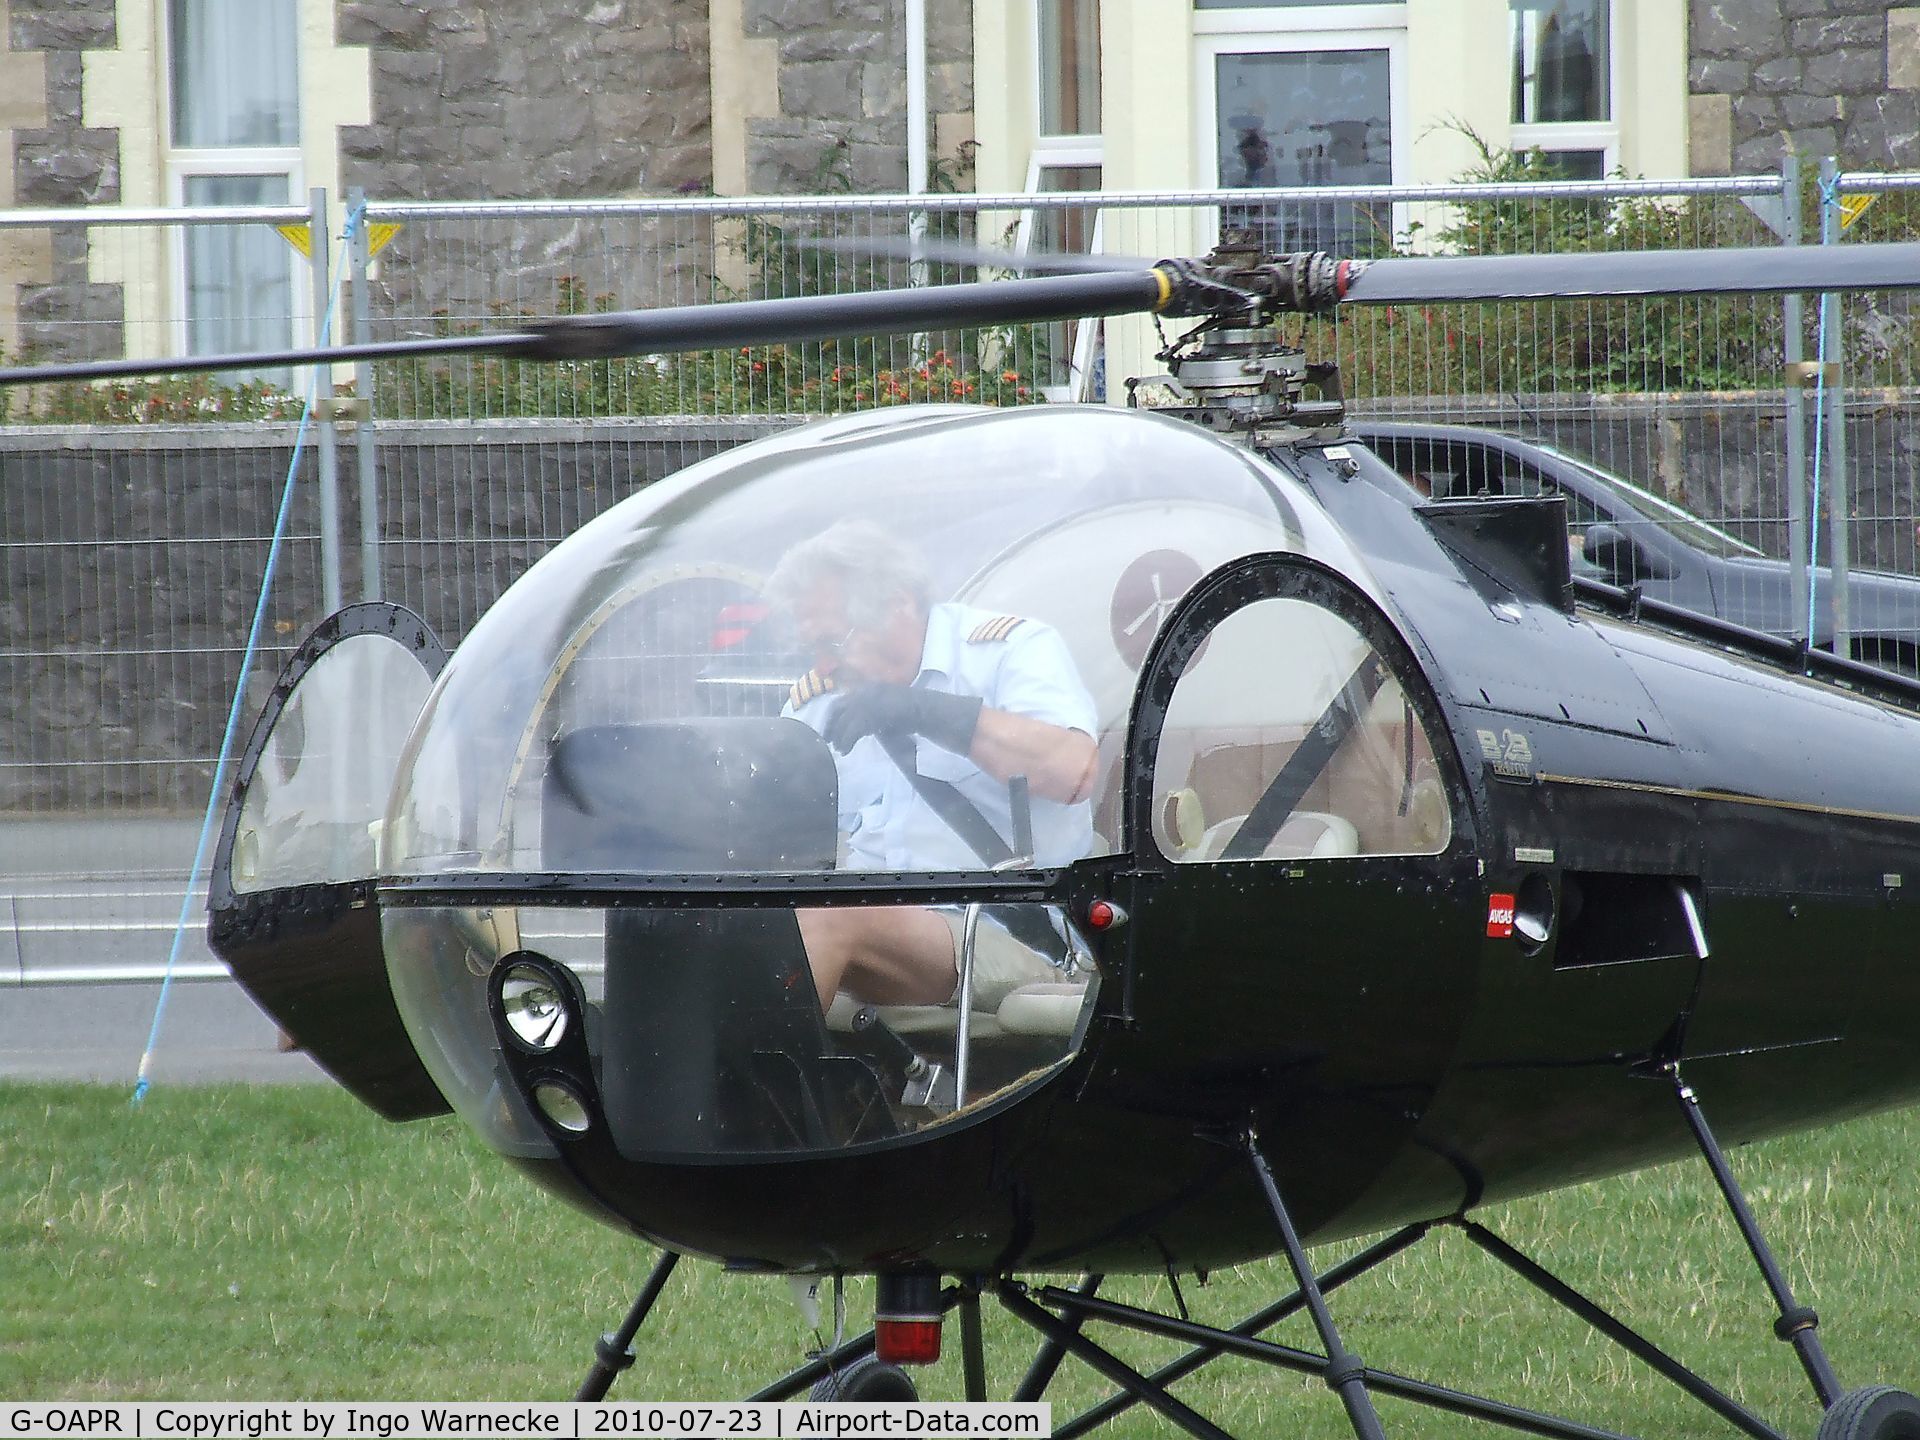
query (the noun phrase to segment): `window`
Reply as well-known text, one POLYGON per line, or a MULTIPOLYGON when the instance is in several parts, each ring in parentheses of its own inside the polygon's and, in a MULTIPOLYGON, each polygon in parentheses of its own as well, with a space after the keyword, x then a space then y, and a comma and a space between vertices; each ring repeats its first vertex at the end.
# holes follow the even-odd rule
POLYGON ((1257 599, 1215 626, 1176 684, 1165 717, 1155 761, 1153 835, 1161 854, 1178 863, 1440 853, 1452 838, 1450 805, 1434 749, 1409 696, 1383 656, 1349 618, 1306 596, 1257 599))
MULTIPOLYGON (((1221 189, 1391 185, 1396 170, 1396 93, 1404 29, 1385 27, 1370 30, 1278 32, 1257 37, 1231 31, 1200 36, 1203 167, 1221 189)), ((1392 235, 1389 207, 1348 200, 1322 202, 1294 200, 1222 207, 1222 228, 1251 230, 1257 242, 1274 251, 1323 250, 1365 257, 1392 235)))
MULTIPOLYGON (((1099 0, 1036 0, 1038 128, 1031 151, 1025 189, 1029 195, 1101 191, 1102 169, 1099 0)), ((1097 320, 1058 322, 1037 328, 1038 347, 1032 362, 1042 389, 1053 400, 1104 399, 1103 367, 1100 358, 1102 330, 1097 320)), ((1100 249, 1099 210, 1089 208, 1030 209, 1021 214, 1012 242, 1015 250, 1086 254, 1100 249)))
POLYGON ((1612 105, 1611 16, 1610 0, 1510 0, 1509 41, 1513 144, 1520 149, 1540 149, 1549 156, 1566 179, 1600 178, 1614 161, 1619 143, 1612 105))
POLYGON ((298 105, 295 37, 296 0, 173 0, 171 13, 173 142, 176 148, 234 148, 297 146, 298 105))
MULTIPOLYGON (((171 0, 168 11, 170 148, 169 165, 175 200, 189 206, 285 205, 294 199, 299 182, 298 0, 171 0)), ((292 342, 296 288, 293 250, 270 229, 254 226, 188 226, 177 269, 185 350, 200 353, 284 346, 292 342)))
MULTIPOLYGON (((275 231, 263 226, 188 226, 184 240, 187 351, 196 355, 282 348, 290 342, 293 305, 293 279, 288 246, 275 231)), ((288 203, 285 173, 264 175, 191 174, 183 176, 183 201, 189 206, 256 206, 288 203)))
POLYGON ((1042 136, 1089 136, 1101 133, 1099 0, 1038 0, 1040 129, 1042 136))

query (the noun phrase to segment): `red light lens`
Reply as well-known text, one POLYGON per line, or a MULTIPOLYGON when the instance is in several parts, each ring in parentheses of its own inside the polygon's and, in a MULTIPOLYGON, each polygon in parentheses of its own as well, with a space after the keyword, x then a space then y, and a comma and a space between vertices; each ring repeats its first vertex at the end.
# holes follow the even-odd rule
POLYGON ((882 1362, 893 1364, 931 1364, 939 1360, 941 1350, 941 1319, 875 1319, 875 1353, 882 1362))
POLYGON ((1110 903, 1103 900, 1096 900, 1088 908, 1087 916, 1089 925, 1095 930, 1105 930, 1112 925, 1114 918, 1114 910, 1110 903))

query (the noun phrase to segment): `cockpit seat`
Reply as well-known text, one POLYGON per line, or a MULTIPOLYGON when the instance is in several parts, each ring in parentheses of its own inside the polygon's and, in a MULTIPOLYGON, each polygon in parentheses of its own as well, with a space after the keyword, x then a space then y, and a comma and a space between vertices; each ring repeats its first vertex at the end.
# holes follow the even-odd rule
POLYGON ((1002 1001, 995 1016, 1000 1029, 1009 1035, 1070 1037, 1078 1021, 1086 996, 1085 983, 1055 982, 1029 984, 1010 991, 1002 1001))
MULTIPOLYGON (((989 1042, 1009 1036, 1072 1036, 1086 993, 1085 983, 1043 982, 1018 987, 1008 993, 994 1010, 977 1009, 972 1012, 970 1035, 975 1042, 989 1042)), ((904 1039, 953 1034, 958 1013, 951 1005, 872 1006, 877 1017, 904 1039)), ((836 996, 826 1015, 826 1028, 837 1034, 855 1033, 854 1017, 864 1005, 844 994, 836 996)))
MULTIPOLYGON (((871 1007, 876 1017, 897 1034, 907 1039, 942 1034, 951 1035, 955 1028, 957 1012, 953 1005, 893 1005, 871 1007)), ((834 1033, 849 1034, 856 1032, 855 1016, 868 1006, 842 992, 836 996, 826 1013, 826 1027, 834 1033)), ((972 1013, 972 1034, 975 1039, 996 1038, 1001 1032, 996 1012, 976 1009, 972 1013)))
MULTIPOLYGON (((1258 857, 1262 859, 1293 858, 1323 858, 1357 855, 1360 848, 1357 830, 1351 822, 1339 816, 1324 812, 1298 811, 1288 817, 1258 857)), ((1182 861, 1199 862, 1218 860, 1248 818, 1244 815, 1227 818, 1208 827, 1192 851, 1181 856, 1182 861)))

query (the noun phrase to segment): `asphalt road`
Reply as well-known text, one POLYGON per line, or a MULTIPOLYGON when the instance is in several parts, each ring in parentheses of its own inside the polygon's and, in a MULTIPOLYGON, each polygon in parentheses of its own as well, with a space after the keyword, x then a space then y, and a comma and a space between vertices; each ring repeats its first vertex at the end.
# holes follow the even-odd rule
MULTIPOLYGON (((181 883, 192 862, 200 825, 193 819, 122 815, 93 818, 32 818, 0 822, 0 1079, 84 1080, 133 1087, 153 1027, 159 983, 92 983, 96 977, 164 974, 182 906, 181 883)), ((327 1078, 305 1055, 280 1053, 277 1029, 229 978, 175 982, 170 988, 149 1076, 154 1085, 223 1081, 318 1082, 327 1078)), ((225 974, 204 943, 204 898, 194 895, 175 973, 225 974)))
MULTIPOLYGON (((91 1081, 133 1087, 152 1028, 161 986, 150 984, 80 985, 0 989, 0 1079, 91 1081)), ((232 981, 176 983, 169 992, 148 1078, 154 1086, 234 1081, 265 1083, 318 1083, 328 1078, 305 1054, 279 1052, 277 1028, 232 981)))

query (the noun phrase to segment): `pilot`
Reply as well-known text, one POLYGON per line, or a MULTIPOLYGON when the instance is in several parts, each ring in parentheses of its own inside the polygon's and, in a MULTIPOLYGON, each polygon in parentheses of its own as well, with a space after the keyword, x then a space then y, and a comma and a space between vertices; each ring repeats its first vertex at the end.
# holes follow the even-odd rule
MULTIPOLYGON (((1015 858, 1014 776, 1026 779, 1034 865, 1062 866, 1092 849, 1091 799, 1097 759, 1095 706, 1059 633, 1040 622, 932 600, 928 572, 910 549, 876 524, 849 519, 791 547, 767 581, 766 598, 785 613, 817 664, 794 686, 785 712, 819 732, 837 754, 845 868, 871 870, 981 870, 1015 858)), ((956 997, 962 912, 957 909, 834 907, 802 911, 798 919, 822 1005, 843 988, 862 1001, 880 1004, 943 1004, 956 997)), ((1017 985, 1060 977, 1046 959, 988 921, 976 935, 973 997, 976 1008, 991 1008, 1017 985)))

